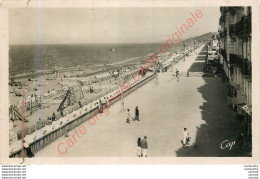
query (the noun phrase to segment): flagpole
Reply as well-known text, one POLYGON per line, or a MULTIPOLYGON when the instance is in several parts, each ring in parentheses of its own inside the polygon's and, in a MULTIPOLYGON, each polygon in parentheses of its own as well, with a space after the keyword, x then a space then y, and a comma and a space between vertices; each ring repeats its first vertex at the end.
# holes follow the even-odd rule
POLYGON ((109 66, 110 64, 110 48, 109 50, 109 66))
POLYGON ((111 87, 111 78, 110 65, 110 48, 109 51, 109 59, 108 66, 110 77, 110 89, 111 87))
POLYGON ((185 61, 185 55, 186 57, 185 50, 185 42, 183 42, 184 46, 184 63, 185 61))
POLYGON ((109 49, 109 65, 108 63, 109 67, 110 81, 110 86, 111 84, 111 77, 112 75, 110 71, 111 70, 110 65, 110 52, 116 51, 113 49, 109 49))
POLYGON ((110 66, 110 48, 109 50, 109 54, 108 67, 110 78, 109 77, 110 83, 110 89, 111 87, 111 79, 110 66))

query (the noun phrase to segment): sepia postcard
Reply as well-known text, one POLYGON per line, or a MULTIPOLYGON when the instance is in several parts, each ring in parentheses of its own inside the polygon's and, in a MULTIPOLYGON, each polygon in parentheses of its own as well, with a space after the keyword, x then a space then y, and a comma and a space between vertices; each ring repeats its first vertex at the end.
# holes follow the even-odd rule
POLYGON ((0 4, 0 39, 1 43, 0 50, 1 115, 0 138, 0 161, 4 164, 165 164, 242 164, 259 163, 260 130, 259 115, 259 47, 258 2, 253 0, 243 1, 110 1, 68 1, 34 0, 10 1, 6 0, 0 4))

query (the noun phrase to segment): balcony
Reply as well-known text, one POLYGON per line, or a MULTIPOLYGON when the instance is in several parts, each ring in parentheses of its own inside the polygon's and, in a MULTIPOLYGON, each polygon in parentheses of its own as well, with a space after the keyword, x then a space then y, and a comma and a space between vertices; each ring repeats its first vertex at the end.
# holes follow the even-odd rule
POLYGON ((234 54, 230 54, 230 64, 234 65, 240 68, 242 74, 246 76, 248 77, 246 78, 251 78, 251 62, 247 59, 242 59, 238 57, 238 56, 234 54))
POLYGON ((241 18, 241 21, 240 21, 235 24, 230 24, 229 29, 229 34, 232 36, 236 36, 242 39, 244 39, 245 42, 247 38, 247 37, 251 35, 251 14, 247 15, 249 16, 245 16, 241 18))
POLYGON ((230 53, 234 54, 235 52, 235 41, 234 40, 229 38, 229 40, 228 38, 226 42, 225 43, 226 49, 228 53, 230 53))

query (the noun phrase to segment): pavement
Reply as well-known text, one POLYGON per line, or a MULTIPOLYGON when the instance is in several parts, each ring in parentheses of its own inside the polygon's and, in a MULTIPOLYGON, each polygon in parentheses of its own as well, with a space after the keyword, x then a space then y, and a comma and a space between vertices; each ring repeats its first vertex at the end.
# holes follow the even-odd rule
POLYGON ((192 64, 189 69, 189 72, 193 73, 194 72, 203 72, 203 70, 206 58, 207 50, 207 46, 204 46, 202 50, 200 51, 195 60, 192 64))
MULTIPOLYGON (((159 85, 154 80, 124 98, 125 109, 129 108, 132 117, 134 117, 134 110, 137 105, 140 111, 140 122, 133 121, 129 124, 125 123, 126 117, 126 112, 120 112, 121 106, 120 102, 116 103, 107 111, 106 115, 100 116, 93 126, 86 122, 82 124, 87 130, 86 134, 82 135, 74 140, 73 135, 76 131, 70 131, 67 137, 63 136, 36 154, 35 157, 136 157, 137 145, 137 138, 147 136, 148 146, 148 157, 166 157, 213 156, 217 157, 238 156, 242 155, 240 146, 236 144, 230 148, 230 144, 239 136, 241 123, 236 120, 236 115, 228 106, 223 85, 221 79, 217 77, 212 77, 194 76, 186 77, 186 72, 192 68, 198 59, 201 60, 200 52, 201 48, 189 57, 175 65, 172 70, 164 73, 159 73, 159 85), (184 127, 188 129, 191 137, 191 142, 195 146, 183 147, 181 143, 184 127), (180 80, 178 83, 173 74, 176 68, 181 72, 180 80), (66 146, 68 151, 64 154, 58 153, 58 145, 63 143, 59 148, 64 152, 66 146), (220 146, 223 141, 224 145, 220 146), (70 142, 73 138, 73 143, 70 142)), ((199 68, 196 67, 196 71, 200 72, 198 69, 203 69, 201 64, 199 68)), ((78 131, 80 126, 74 130, 78 131)))

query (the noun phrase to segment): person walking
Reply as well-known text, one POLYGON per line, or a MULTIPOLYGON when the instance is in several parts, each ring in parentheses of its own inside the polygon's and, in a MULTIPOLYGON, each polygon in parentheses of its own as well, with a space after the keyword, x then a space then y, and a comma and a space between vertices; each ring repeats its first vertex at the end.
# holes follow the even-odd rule
POLYGON ((135 120, 140 121, 139 116, 139 111, 138 106, 136 106, 135 111, 135 120))
POLYGON ((126 123, 129 123, 130 125, 130 109, 127 109, 127 114, 126 123))
POLYGON ((159 84, 158 76, 157 71, 155 71, 156 75, 155 81, 154 79, 155 84, 159 84))
POLYGON ((99 99, 98 108, 99 112, 102 113, 103 113, 103 103, 101 99, 99 99))
POLYGON ((140 157, 141 157, 142 153, 141 144, 141 138, 139 137, 137 141, 137 156, 140 157))
POLYGON ((141 153, 142 157, 147 157, 148 149, 148 145, 147 138, 148 137, 144 136, 144 139, 141 140, 141 144, 142 154, 141 153))
POLYGON ((184 128, 183 131, 183 137, 182 144, 185 146, 189 145, 190 140, 191 138, 187 129, 188 128, 184 128))
POLYGON ((121 112, 124 112, 125 111, 124 106, 124 100, 122 98, 121 103, 121 112))
POLYGON ((176 74, 177 82, 179 82, 179 71, 180 70, 176 69, 176 74))

